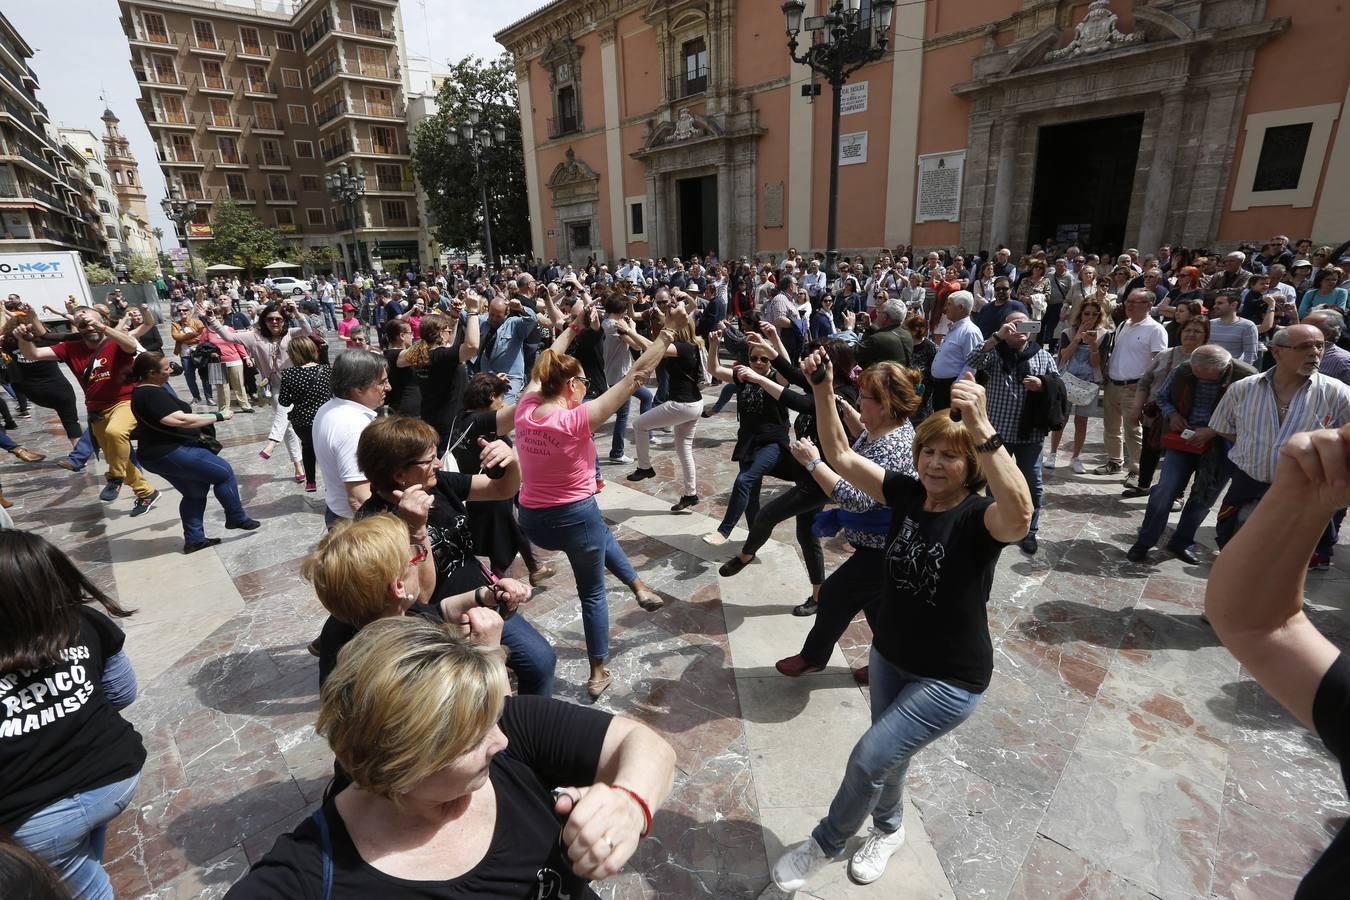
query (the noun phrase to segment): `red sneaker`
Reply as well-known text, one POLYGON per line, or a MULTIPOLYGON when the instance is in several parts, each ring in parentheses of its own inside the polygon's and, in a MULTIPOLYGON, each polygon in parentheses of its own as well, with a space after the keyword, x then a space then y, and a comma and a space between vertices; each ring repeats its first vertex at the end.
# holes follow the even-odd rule
POLYGON ((797 677, 822 671, 825 666, 811 666, 800 653, 793 656, 780 660, 775 664, 775 668, 782 674, 789 677, 797 677))

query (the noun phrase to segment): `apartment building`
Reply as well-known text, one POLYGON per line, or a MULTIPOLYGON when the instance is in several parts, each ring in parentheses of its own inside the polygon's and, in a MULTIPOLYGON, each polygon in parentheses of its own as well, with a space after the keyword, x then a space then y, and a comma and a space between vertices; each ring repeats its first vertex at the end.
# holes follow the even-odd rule
POLYGON ((0 13, 0 251, 78 250, 90 261, 107 259, 107 238, 101 224, 82 153, 54 131, 45 105, 38 98, 39 80, 28 62, 34 51, 4 15, 0 13))
POLYGON ((249 208, 263 221, 305 245, 339 247, 346 268, 368 269, 374 258, 390 265, 420 260, 423 245, 405 115, 402 27, 396 0, 253 0, 252 4, 217 0, 118 0, 141 94, 140 108, 156 142, 159 163, 168 181, 197 203, 196 221, 188 227, 188 241, 209 241, 212 207, 227 199, 249 208), (365 192, 352 209, 329 195, 325 178, 343 168, 360 178, 365 192))
POLYGON ((98 216, 98 226, 105 236, 109 256, 113 261, 123 260, 129 248, 124 238, 121 219, 122 211, 121 204, 114 189, 112 176, 103 160, 103 144, 101 138, 89 129, 70 127, 58 127, 57 132, 62 141, 71 145, 82 155, 84 162, 84 181, 88 186, 88 197, 98 216))

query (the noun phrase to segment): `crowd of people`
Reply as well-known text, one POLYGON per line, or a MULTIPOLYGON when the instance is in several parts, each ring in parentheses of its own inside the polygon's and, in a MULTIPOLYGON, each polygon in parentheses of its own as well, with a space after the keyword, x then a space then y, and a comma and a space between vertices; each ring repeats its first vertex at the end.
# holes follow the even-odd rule
MULTIPOLYGON (((1268 608, 1240 607, 1210 580, 1213 626, 1254 675, 1343 755, 1350 668, 1307 622, 1296 599, 1306 572, 1328 568, 1349 497, 1350 373, 1342 251, 1277 237, 1256 252, 1177 249, 1100 256, 1074 247, 915 254, 907 247, 828 263, 790 251, 781 259, 620 260, 617 266, 546 264, 320 280, 285 297, 265 280, 164 284, 171 354, 153 310, 121 300, 51 311, 70 325, 52 330, 18 294, 9 296, 0 325, 7 389, 22 418, 50 408, 73 446, 58 466, 78 473, 96 452, 105 458, 104 503, 130 488, 138 517, 161 498, 146 472, 178 491, 184 554, 211 548, 204 510, 213 493, 231 530, 257 531, 217 432, 239 414, 271 414, 258 456, 267 462, 284 445, 296 489, 321 497, 325 531, 302 568, 329 617, 309 648, 318 659, 320 732, 334 752, 334 778, 321 807, 273 846, 229 896, 594 896, 586 882, 616 873, 632 855, 673 784, 673 751, 637 721, 554 699, 558 650, 529 619, 530 597, 567 564, 578 595, 592 702, 612 687, 607 571, 650 613, 679 600, 653 591, 626 555, 596 500, 613 475, 633 484, 657 477, 658 454, 670 452, 677 475, 670 515, 700 510, 719 522, 702 540, 721 550, 720 576, 737 577, 790 518, 811 589, 792 614, 815 619, 801 649, 776 665, 789 678, 821 671, 847 625, 861 611, 873 632, 870 658, 853 676, 870 689, 872 722, 851 753, 826 816, 772 866, 780 889, 804 889, 871 817, 872 828, 847 865, 855 883, 876 882, 904 839, 902 790, 913 755, 969 718, 995 675, 986 605, 1003 548, 1037 554, 1040 519, 1056 513, 1043 488, 1067 441, 1071 474, 1119 481, 1123 497, 1148 497, 1142 525, 1123 558, 1141 567, 1181 511, 1164 549, 1191 565, 1202 562, 1196 532, 1218 502, 1217 545, 1241 548, 1219 556, 1214 578, 1267 586, 1268 608), (720 510, 700 490, 694 433, 735 400, 734 481, 720 510), (1100 462, 1086 466, 1088 423, 1100 411, 1105 431, 1100 462), (850 553, 828 573, 821 539, 838 535, 850 553), (1253 553, 1277 538, 1306 556, 1253 553), (80 422, 67 373, 83 391, 87 416, 80 422), (604 457, 595 435, 612 430, 604 457)), ((146 750, 119 712, 137 691, 115 619, 134 612, 98 590, 59 549, 18 524, 0 532, 0 762, 0 826, 54 870, 72 896, 111 896, 101 864, 105 827, 131 801, 146 750)), ((0 445, 31 466, 44 458, 8 437, 17 425, 3 401, 0 445)), ((1313 874, 1328 884, 1350 857, 1339 840, 1313 874)))

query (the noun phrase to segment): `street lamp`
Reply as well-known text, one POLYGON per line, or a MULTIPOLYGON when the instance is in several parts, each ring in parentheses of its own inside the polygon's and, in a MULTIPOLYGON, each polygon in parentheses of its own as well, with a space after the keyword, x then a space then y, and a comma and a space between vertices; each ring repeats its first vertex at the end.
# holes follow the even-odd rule
POLYGON ((483 172, 487 151, 496 146, 504 146, 506 142, 506 127, 502 124, 480 128, 481 112, 476 108, 470 107, 465 115, 467 121, 448 130, 447 139, 450 146, 458 146, 462 137, 474 161, 475 174, 480 186, 480 196, 483 210, 485 249, 489 271, 493 269, 495 260, 492 241, 489 204, 483 172))
POLYGON ((355 216, 356 205, 365 194, 365 186, 364 179, 350 170, 346 162, 342 162, 336 171, 326 174, 325 183, 330 196, 334 201, 344 203, 347 209, 348 219, 351 226, 352 238, 351 269, 348 274, 351 278, 360 267, 360 255, 355 216))
POLYGON ((195 265, 191 249, 190 238, 187 231, 187 225, 193 221, 197 207, 196 202, 190 199, 184 199, 181 189, 177 182, 172 182, 170 186, 169 196, 161 200, 161 206, 167 218, 182 230, 184 237, 184 243, 187 249, 189 262, 189 278, 195 277, 195 265))
POLYGON ((838 256, 837 241, 837 219, 841 100, 841 90, 851 74, 864 65, 881 59, 885 55, 896 0, 872 0, 871 21, 863 20, 860 10, 860 0, 833 0, 826 15, 804 19, 805 0, 787 0, 782 4, 790 58, 795 62, 808 66, 827 80, 832 88, 832 122, 826 270, 834 275, 838 256), (804 28, 812 33, 812 42, 802 54, 798 54, 798 36, 804 28))

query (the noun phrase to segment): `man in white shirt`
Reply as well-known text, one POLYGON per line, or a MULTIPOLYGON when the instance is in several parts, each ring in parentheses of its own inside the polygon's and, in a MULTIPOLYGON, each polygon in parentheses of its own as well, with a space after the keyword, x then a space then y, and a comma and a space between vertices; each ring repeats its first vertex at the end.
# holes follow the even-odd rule
MULTIPOLYGON (((1095 474, 1114 475, 1127 465, 1130 477, 1137 477, 1142 434, 1137 418, 1127 421, 1127 411, 1133 409, 1137 384, 1147 370, 1154 355, 1167 348, 1168 338, 1165 327, 1149 316, 1155 294, 1142 287, 1129 293, 1125 301, 1126 320, 1115 333, 1109 359, 1103 414, 1107 460, 1106 464, 1094 470, 1095 474)), ((1135 487, 1127 481, 1126 490, 1135 487)))
POLYGON ((931 367, 931 389, 934 412, 949 408, 951 386, 967 369, 967 360, 971 353, 983 345, 985 339, 981 331, 972 321, 971 316, 974 305, 974 296, 970 291, 960 290, 952 293, 946 298, 944 313, 950 324, 948 332, 939 346, 931 367))
POLYGON ((333 364, 331 377, 334 396, 317 411, 312 428, 315 457, 324 484, 325 522, 330 529, 339 519, 350 519, 370 495, 370 487, 356 460, 356 452, 361 434, 374 418, 390 387, 385 359, 382 355, 365 351, 349 350, 340 354, 333 364))
POLYGON ((801 277, 801 286, 807 291, 813 302, 818 304, 826 289, 826 278, 825 273, 821 271, 819 260, 812 260, 808 267, 808 271, 801 277))
POLYGON ((1269 278, 1272 289, 1279 291, 1288 302, 1297 305, 1299 299, 1298 294, 1294 286, 1286 281, 1288 274, 1286 266, 1280 263, 1274 263, 1269 270, 1269 278))

